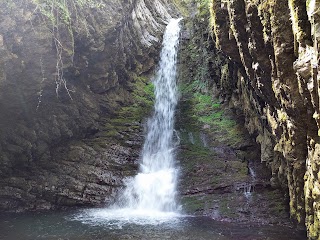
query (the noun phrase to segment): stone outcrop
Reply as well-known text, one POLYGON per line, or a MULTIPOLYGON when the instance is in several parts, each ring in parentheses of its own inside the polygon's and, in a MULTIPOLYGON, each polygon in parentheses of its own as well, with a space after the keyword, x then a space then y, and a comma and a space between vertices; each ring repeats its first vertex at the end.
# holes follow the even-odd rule
POLYGON ((228 92, 230 103, 235 109, 241 109, 245 116, 245 124, 250 133, 255 137, 261 148, 261 158, 272 171, 271 183, 275 186, 279 186, 288 192, 290 199, 290 211, 292 219, 300 223, 305 223, 308 231, 308 238, 313 239, 319 239, 320 204, 319 148, 320 144, 319 125, 319 19, 320 6, 317 1, 274 0, 266 1, 251 1, 237 0, 227 1, 213 0, 210 6, 211 12, 212 32, 217 48, 221 50, 231 58, 232 62, 229 67, 230 77, 217 80, 223 91, 228 92), (236 86, 233 90, 223 88, 226 84, 236 86))
POLYGON ((168 18, 176 13, 174 6, 169 0, 135 0, 123 1, 107 0, 96 3, 92 1, 66 1, 53 3, 44 1, 40 4, 35 1, 19 1, 11 0, 0 3, 0 162, 0 210, 50 209, 57 206, 96 205, 112 199, 115 194, 115 189, 121 187, 123 178, 136 170, 142 129, 139 117, 128 119, 126 112, 121 110, 125 106, 132 105, 138 86, 146 86, 148 82, 140 80, 153 71, 161 44, 161 37, 168 18), (125 128, 118 123, 126 117, 125 128))

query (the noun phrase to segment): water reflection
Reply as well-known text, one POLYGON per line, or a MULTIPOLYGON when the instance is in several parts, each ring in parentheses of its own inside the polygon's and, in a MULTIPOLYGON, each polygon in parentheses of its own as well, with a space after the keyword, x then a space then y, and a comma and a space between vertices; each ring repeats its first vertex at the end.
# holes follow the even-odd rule
POLYGON ((279 226, 256 226, 249 224, 235 224, 218 222, 206 217, 194 217, 188 216, 176 217, 171 221, 153 222, 141 224, 125 221, 104 219, 103 214, 94 220, 86 221, 85 217, 91 210, 73 212, 22 214, 8 214, 0 216, 0 240, 31 240, 38 239, 89 240, 104 239, 108 240, 119 239, 130 239, 161 240, 165 239, 186 240, 209 240, 211 239, 224 240, 299 240, 306 239, 304 232, 296 231, 287 227, 279 226))

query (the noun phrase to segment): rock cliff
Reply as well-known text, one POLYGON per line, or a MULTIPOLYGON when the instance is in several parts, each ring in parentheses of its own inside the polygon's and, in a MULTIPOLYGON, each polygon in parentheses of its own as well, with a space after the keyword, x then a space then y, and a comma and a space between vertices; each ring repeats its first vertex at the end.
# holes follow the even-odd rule
POLYGON ((147 77, 153 71, 161 44, 162 34, 167 21, 176 11, 173 4, 168 0, 86 1, 75 0, 69 1, 19 1, 12 0, 0 2, 0 153, 0 210, 50 209, 57 206, 96 205, 112 200, 125 175, 131 175, 136 169, 142 130, 141 121, 148 112, 148 106, 153 103, 150 97, 150 84, 147 77), (136 103, 134 111, 126 107, 136 103))
POLYGON ((233 93, 237 91, 236 79, 238 70, 243 70, 240 64, 234 64, 221 50, 217 49, 210 35, 212 30, 208 28, 209 20, 209 9, 206 1, 196 1, 188 6, 194 14, 184 17, 184 31, 181 38, 181 47, 179 57, 179 81, 181 92, 180 104, 177 116, 177 129, 180 135, 180 145, 178 159, 181 170, 180 186, 181 200, 184 211, 191 214, 208 216, 219 221, 256 224, 273 224, 292 227, 289 217, 288 198, 279 187, 272 186, 270 180, 272 176, 265 163, 261 161, 261 153, 259 146, 243 127, 244 119, 243 111, 234 107, 230 100, 233 93))
MULTIPOLYGON (((0 2, 0 210, 18 211, 56 208, 63 206, 97 205, 112 202, 123 179, 136 171, 142 139, 143 121, 152 106, 152 85, 149 80, 158 58, 162 35, 167 19, 176 14, 175 4, 169 0, 112 0, 86 1, 78 0, 64 1, 35 0, 27 1, 10 0, 0 2)), ((181 75, 193 81, 182 82, 184 91, 179 111, 184 112, 178 119, 182 141, 180 159, 186 179, 182 182, 184 199, 202 214, 210 214, 217 219, 246 219, 254 206, 257 215, 250 215, 250 221, 273 223, 278 220, 287 223, 280 192, 273 189, 283 189, 290 200, 291 218, 306 225, 310 239, 320 239, 320 163, 319 38, 320 4, 314 0, 301 1, 297 0, 230 0, 202 0, 210 3, 210 25, 215 47, 208 43, 210 39, 203 27, 207 14, 200 9, 193 35, 187 32, 182 34, 185 41, 182 45, 181 75), (258 189, 262 208, 269 209, 273 202, 277 206, 271 209, 280 219, 266 219, 266 213, 258 213, 259 205, 248 205, 247 198, 237 198, 251 184, 258 189), (247 160, 256 160, 257 153, 272 174, 256 179, 250 174, 247 160), (252 143, 232 117, 230 108, 237 113, 257 143, 252 143), (200 194, 211 205, 200 209, 198 202, 200 194), (220 97, 214 104, 209 94, 220 97), (232 202, 224 201, 223 196, 231 196, 232 202), (261 148, 255 152, 256 144, 261 148), (231 212, 229 205, 237 211, 231 212)), ((196 4, 192 3, 190 9, 193 17, 196 4)), ((184 0, 182 5, 193 1, 184 0)))
POLYGON ((274 187, 279 186, 289 193, 291 218, 300 223, 305 223, 308 231, 308 238, 313 239, 320 239, 320 190, 320 179, 319 172, 320 168, 319 149, 320 144, 319 99, 319 22, 320 6, 318 1, 273 0, 263 1, 254 1, 234 0, 228 1, 212 0, 210 1, 212 35, 217 48, 223 52, 231 59, 231 63, 227 66, 229 77, 215 80, 227 96, 228 100, 232 107, 241 110, 245 116, 245 125, 251 135, 255 137, 261 148, 261 159, 272 171, 271 183, 274 187))

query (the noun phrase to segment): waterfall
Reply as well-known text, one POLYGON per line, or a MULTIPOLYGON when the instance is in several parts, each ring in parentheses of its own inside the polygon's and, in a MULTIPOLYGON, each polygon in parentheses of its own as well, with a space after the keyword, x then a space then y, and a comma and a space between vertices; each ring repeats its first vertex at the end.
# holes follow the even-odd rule
POLYGON ((172 19, 167 26, 164 36, 159 66, 157 73, 154 80, 155 90, 155 103, 153 116, 147 121, 147 133, 142 152, 142 160, 140 166, 140 171, 137 176, 127 182, 127 186, 123 198, 124 203, 128 208, 169 212, 177 210, 176 195, 177 170, 174 163, 173 141, 174 127, 174 116, 178 98, 176 79, 176 67, 180 28, 179 23, 180 19, 172 19))
POLYGON ((89 210, 85 211, 81 214, 76 216, 75 219, 95 224, 101 222, 114 226, 114 225, 121 226, 126 223, 143 224, 158 224, 164 221, 172 221, 175 217, 179 216, 179 206, 176 201, 176 190, 178 170, 175 165, 174 146, 173 140, 174 132, 174 118, 178 97, 176 78, 176 68, 180 28, 179 23, 181 19, 171 19, 165 30, 159 65, 157 72, 154 78, 155 92, 155 100, 154 113, 147 123, 147 132, 141 155, 141 160, 139 172, 136 176, 125 180, 125 188, 118 201, 114 206, 108 208, 89 210))

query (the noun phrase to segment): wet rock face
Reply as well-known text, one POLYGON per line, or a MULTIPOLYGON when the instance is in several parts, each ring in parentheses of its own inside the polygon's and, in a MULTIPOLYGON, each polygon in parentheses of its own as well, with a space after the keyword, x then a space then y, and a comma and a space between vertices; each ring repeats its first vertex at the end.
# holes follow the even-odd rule
POLYGON ((81 3, 73 0, 62 8, 56 6, 52 9, 45 3, 38 5, 32 1, 25 3, 13 0, 0 3, 0 151, 0 210, 20 210, 40 208, 46 209, 61 205, 89 205, 102 203, 114 195, 114 189, 122 185, 123 174, 131 175, 136 169, 134 159, 138 158, 138 150, 141 143, 141 123, 128 121, 126 129, 117 129, 105 119, 114 119, 120 107, 132 104, 133 98, 131 93, 140 76, 150 74, 154 68, 161 44, 162 33, 169 17, 175 15, 173 6, 169 0, 156 0, 102 1, 98 5, 94 3, 81 3), (56 13, 54 17, 49 14, 51 10, 56 13), (90 139, 81 142, 77 139, 90 139))
POLYGON ((212 29, 218 47, 236 63, 241 63, 242 67, 231 75, 237 77, 224 80, 232 83, 236 80, 236 87, 231 94, 231 101, 235 108, 242 109, 245 115, 245 124, 250 133, 254 135, 261 148, 261 159, 266 162, 272 172, 271 184, 288 190, 290 198, 290 209, 291 217, 301 223, 306 223, 307 228, 310 239, 318 239, 320 235, 319 216, 319 140, 319 54, 319 28, 319 3, 315 1, 252 1, 235 0, 231 1, 212 1, 211 7, 213 24, 212 29))
MULTIPOLYGON (((185 25, 184 34, 181 39, 179 57, 179 79, 181 94, 177 117, 177 128, 179 135, 180 145, 177 157, 181 172, 179 184, 181 201, 184 211, 189 214, 202 215, 208 216, 218 221, 257 224, 265 224, 290 225, 289 216, 288 196, 280 189, 273 186, 279 183, 270 180, 272 177, 265 163, 260 161, 260 155, 264 156, 264 161, 274 156, 273 151, 267 143, 270 139, 269 135, 265 134, 260 141, 264 141, 269 148, 259 149, 259 146, 243 127, 243 115, 234 105, 236 101, 233 91, 237 88, 237 74, 238 67, 230 62, 228 58, 213 46, 208 28, 208 22, 204 17, 205 12, 201 10, 203 6, 199 5, 197 15, 184 19, 185 25)), ((257 119, 251 118, 250 125, 256 124, 257 119)), ((248 97, 246 104, 251 104, 248 97)))

